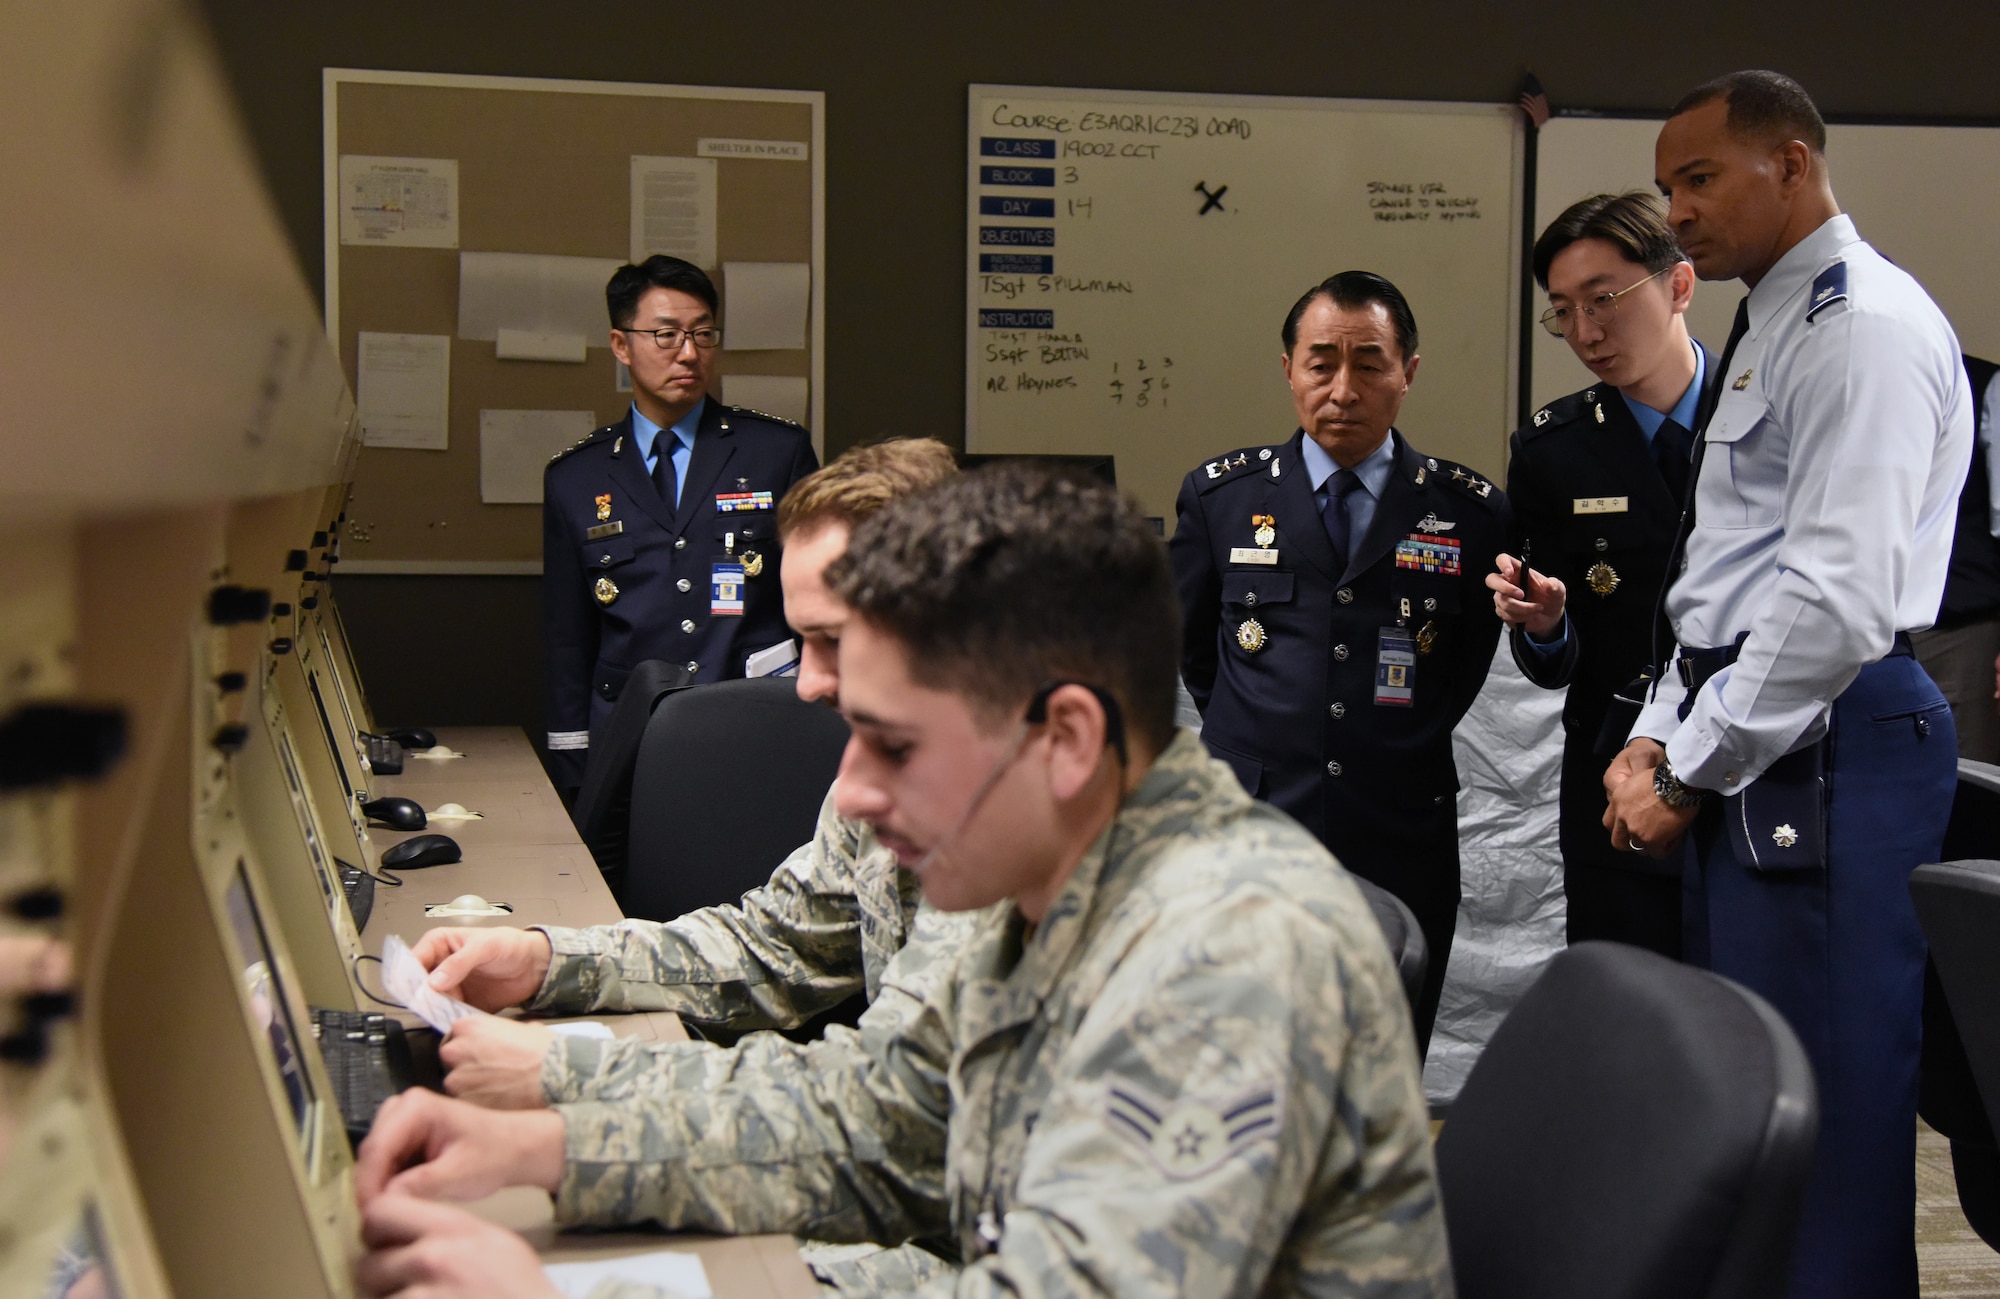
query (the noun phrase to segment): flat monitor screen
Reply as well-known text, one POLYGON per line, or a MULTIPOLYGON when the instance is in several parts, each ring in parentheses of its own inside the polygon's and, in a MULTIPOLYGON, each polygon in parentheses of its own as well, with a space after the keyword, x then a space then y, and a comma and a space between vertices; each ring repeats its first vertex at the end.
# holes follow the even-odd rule
POLYGON ((337 774, 349 802, 353 800, 354 788, 348 777, 346 764, 353 754, 354 735, 350 734, 343 740, 334 725, 320 688, 317 672, 306 673, 309 692, 320 720, 337 774))
POLYGON ((258 1030, 256 1036, 262 1054, 271 1062, 282 1082, 301 1143, 307 1140, 313 1115, 314 1095, 300 1052, 301 1039, 289 1009, 289 1005, 266 934, 266 930, 251 893, 243 864, 239 862, 225 894, 225 903, 241 963, 241 973, 258 1030))
POLYGON ((308 798, 288 733, 280 727, 275 729, 276 747, 298 830, 305 845, 329 908, 341 894, 334 884, 335 877, 328 859, 328 853, 320 838, 313 818, 308 809, 308 798))
POLYGON ((333 694, 350 733, 358 736, 364 728, 348 695, 347 686, 338 668, 324 618, 318 619, 316 625, 321 651, 318 664, 306 664, 316 679, 322 675, 330 679, 333 694))

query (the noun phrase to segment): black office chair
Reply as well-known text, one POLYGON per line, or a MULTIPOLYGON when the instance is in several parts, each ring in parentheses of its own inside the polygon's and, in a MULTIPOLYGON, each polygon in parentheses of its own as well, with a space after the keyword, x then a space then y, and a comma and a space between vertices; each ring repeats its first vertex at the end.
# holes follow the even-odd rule
MULTIPOLYGON (((1991 1246, 2000 1250, 2000 1151, 1991 1119, 2000 1101, 2000 1002, 1993 996, 2000 973, 2000 860, 1966 860, 1919 866, 1911 876, 1911 893, 1930 948, 1931 966, 1926 975, 1925 1036, 1918 1110, 1930 1125, 1950 1140, 1959 1201, 1968 1223, 1991 1246)), ((1962 780, 1960 802, 1966 801, 1962 780)))
POLYGON ((627 863, 632 781, 641 744, 658 702, 668 693, 692 685, 694 675, 685 664, 650 659, 637 665, 627 679, 609 718, 588 752, 583 784, 571 810, 572 819, 613 895, 622 901, 627 863))
POLYGON ((780 861, 814 834, 818 812, 838 770, 849 728, 832 707, 800 701, 792 678, 727 681, 668 693, 655 710, 645 732, 634 770, 623 906, 627 916, 666 921, 703 906, 735 902, 748 890, 767 882, 780 861))
POLYGON ((1386 890, 1357 876, 1355 880, 1381 928, 1393 959, 1407 999, 1413 1008, 1419 998, 1427 971, 1428 953, 1426 941, 1413 913, 1407 905, 1386 890))
POLYGON ((1810 1065, 1794 1033, 1765 1001, 1725 979, 1623 944, 1591 942, 1561 952, 1499 1026, 1453 1104, 1437 1147, 1438 1170, 1460 1299, 1765 1299, 1784 1292, 1806 1174, 1818 1130, 1818 1102, 1810 1065))

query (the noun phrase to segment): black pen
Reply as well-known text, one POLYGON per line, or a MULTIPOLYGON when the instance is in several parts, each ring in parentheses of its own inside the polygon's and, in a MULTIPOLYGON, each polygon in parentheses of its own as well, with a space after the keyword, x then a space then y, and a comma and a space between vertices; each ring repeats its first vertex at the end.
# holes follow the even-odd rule
POLYGON ((1531 548, 1532 542, 1531 538, 1524 538, 1521 549, 1519 581, 1518 585, 1521 592, 1520 598, 1524 601, 1528 600, 1528 583, 1530 568, 1531 548))

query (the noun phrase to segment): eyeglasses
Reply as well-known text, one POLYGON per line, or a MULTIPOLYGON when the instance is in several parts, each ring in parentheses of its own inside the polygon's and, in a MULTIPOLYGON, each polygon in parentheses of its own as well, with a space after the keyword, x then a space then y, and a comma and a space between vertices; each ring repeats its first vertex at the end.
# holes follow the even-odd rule
MULTIPOLYGON (((1602 327, 1608 327, 1615 316, 1619 299, 1674 268, 1667 267, 1618 292, 1598 294, 1581 308, 1581 314, 1602 327)), ((1551 336, 1564 337, 1572 326, 1578 312, 1567 307, 1552 307, 1540 316, 1540 322, 1551 336)))
POLYGON ((670 327, 650 330, 635 328, 619 327, 622 333, 650 335, 661 350, 671 352, 680 350, 684 341, 692 341, 698 349, 711 350, 719 346, 722 340, 722 332, 719 328, 709 327, 691 330, 670 327))

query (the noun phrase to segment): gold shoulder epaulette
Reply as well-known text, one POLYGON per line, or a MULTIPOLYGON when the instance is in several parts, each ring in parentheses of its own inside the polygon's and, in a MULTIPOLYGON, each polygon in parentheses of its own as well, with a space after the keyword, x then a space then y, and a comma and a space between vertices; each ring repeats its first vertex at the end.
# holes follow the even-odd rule
POLYGON ((594 431, 570 446, 552 456, 548 462, 552 464, 560 461, 591 443, 610 431, 610 426, 605 426, 594 431))

